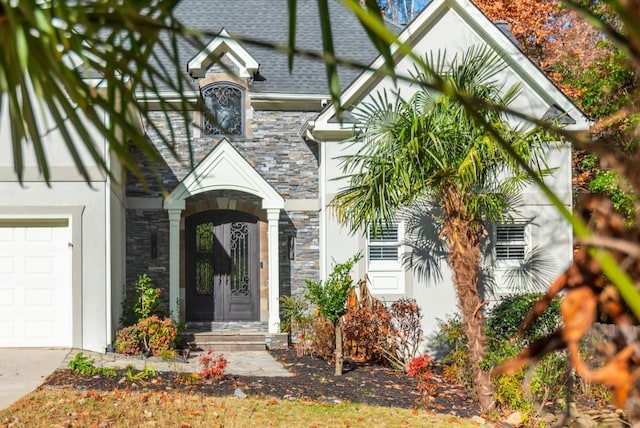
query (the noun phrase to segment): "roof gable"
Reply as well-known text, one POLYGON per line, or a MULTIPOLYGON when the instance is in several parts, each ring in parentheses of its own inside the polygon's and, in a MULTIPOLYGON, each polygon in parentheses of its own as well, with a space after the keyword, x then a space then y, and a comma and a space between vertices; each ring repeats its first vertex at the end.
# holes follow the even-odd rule
POLYGON ((239 77, 244 78, 252 77, 258 70, 259 64, 254 57, 235 40, 231 38, 228 32, 223 28, 218 36, 214 39, 187 64, 187 70, 191 77, 196 78, 200 78, 204 77, 208 68, 214 63, 220 60, 223 55, 229 58, 239 70, 239 77))
POLYGON ((284 199, 238 152, 226 138, 221 140, 206 158, 202 160, 190 174, 165 198, 164 209, 184 209, 186 198, 204 192, 216 190, 236 190, 257 196, 262 199, 262 208, 284 208, 284 199))
MULTIPOLYGON (((399 41, 407 44, 422 54, 444 47, 453 51, 459 51, 478 43, 488 44, 505 61, 510 73, 508 85, 520 81, 543 108, 538 108, 535 113, 539 119, 553 106, 567 116, 572 118, 575 123, 570 125, 571 129, 588 129, 589 121, 571 100, 565 96, 498 26, 492 22, 469 0, 433 0, 398 37, 399 41), (451 28, 451 22, 458 22, 456 28, 451 28)), ((380 84, 385 80, 392 82, 380 72, 366 70, 343 93, 341 99, 343 105, 349 108, 365 100, 368 95, 385 84, 380 84)), ((344 123, 336 123, 334 106, 330 105, 319 115, 314 124, 315 132, 347 133, 353 130, 352 124, 344 123)), ((387 89, 400 90, 406 96, 409 83, 399 82, 386 84, 387 89)), ((406 56, 399 53, 398 46, 394 45, 392 49, 398 66, 403 62, 412 61, 406 56)), ((379 56, 372 64, 371 70, 381 70, 384 66, 384 59, 379 56)), ((410 71, 397 72, 410 78, 410 71)), ((515 110, 520 110, 519 106, 514 105, 515 110)), ((530 106, 522 106, 525 111, 530 106)), ((533 114, 532 110, 525 113, 533 114)))

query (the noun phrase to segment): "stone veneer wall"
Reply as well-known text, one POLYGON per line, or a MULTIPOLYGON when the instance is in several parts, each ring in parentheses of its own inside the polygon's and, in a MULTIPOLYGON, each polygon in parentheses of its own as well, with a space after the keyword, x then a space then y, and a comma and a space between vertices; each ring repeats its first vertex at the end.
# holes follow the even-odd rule
MULTIPOLYGON (((317 113, 272 111, 255 111, 252 121, 252 138, 229 137, 228 139, 238 151, 285 199, 315 199, 319 198, 318 161, 318 148, 316 143, 307 143, 298 136, 299 130, 308 119, 315 117, 317 113)), ((168 297, 169 260, 168 217, 166 210, 149 210, 127 209, 127 294, 132 297, 134 283, 139 274, 147 272, 168 297), (155 230, 158 234, 158 258, 151 260, 150 233, 155 230)), ((319 275, 319 213, 315 211, 282 211, 280 221, 280 291, 285 294, 303 292, 306 278, 317 279, 319 275), (288 245, 290 236, 295 236, 296 250, 294 260, 290 260, 288 245)), ((174 130, 175 149, 182 160, 176 159, 169 150, 161 146, 158 138, 153 138, 159 151, 167 161, 167 165, 156 169, 162 178, 162 185, 153 182, 152 173, 145 174, 150 185, 146 187, 129 175, 127 179, 127 196, 139 198, 162 198, 162 187, 169 192, 190 173, 188 158, 187 131, 180 114, 169 113, 174 130)), ((193 138, 194 166, 211 152, 219 138, 193 138)), ((164 120, 164 114, 158 111, 156 125, 169 135, 169 130, 164 120)), ((232 194, 218 193, 214 196, 237 198, 232 194)), ((194 201, 205 196, 195 196, 194 201)), ((145 161, 141 159, 140 164, 145 165, 145 161)))
POLYGON ((280 230, 281 238, 279 243, 280 253, 280 264, 281 294, 288 295, 300 295, 306 290, 305 279, 317 280, 319 276, 319 213, 315 211, 298 211, 296 212, 282 212, 280 220, 280 230), (294 260, 290 261, 289 250, 289 236, 296 236, 294 260))
POLYGON ((126 213, 126 294, 129 301, 133 301, 135 288, 134 284, 140 274, 147 273, 153 281, 155 286, 163 290, 162 304, 165 308, 169 308, 169 224, 168 213, 164 210, 142 210, 128 209, 126 213), (151 258, 151 233, 157 233, 157 258, 151 258))
MULTIPOLYGON (((272 111, 255 111, 252 119, 253 138, 245 138, 232 136, 226 137, 244 158, 286 199, 315 199, 319 197, 318 180, 318 145, 312 142, 307 143, 298 136, 298 132, 307 120, 315 117, 317 113, 272 111)), ((179 113, 170 113, 169 117, 173 125, 175 150, 179 157, 177 160, 166 147, 162 147, 158 137, 151 137, 160 153, 167 162, 167 168, 158 167, 165 189, 169 192, 192 171, 189 166, 189 150, 187 142, 187 128, 178 125, 183 121, 179 113)), ((206 157, 221 138, 217 137, 193 138, 193 164, 196 165, 206 157)), ((160 186, 153 185, 146 189, 131 176, 127 181, 127 195, 139 197, 162 197, 160 186)), ((164 131, 167 138, 171 140, 169 129, 164 120, 164 114, 159 112, 151 115, 157 117, 156 126, 164 131)), ((153 182, 150 174, 145 174, 148 181, 153 182)), ((142 158, 140 164, 146 164, 142 158)), ((153 135, 150 127, 148 131, 153 135)))

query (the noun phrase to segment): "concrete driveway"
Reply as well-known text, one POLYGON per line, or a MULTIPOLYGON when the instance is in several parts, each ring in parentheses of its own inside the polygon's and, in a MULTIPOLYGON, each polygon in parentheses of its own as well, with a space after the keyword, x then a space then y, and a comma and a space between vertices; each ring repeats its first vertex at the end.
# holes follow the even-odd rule
POLYGON ((62 362, 70 351, 69 349, 31 348, 0 348, 0 410, 7 408, 16 401, 42 384, 45 378, 56 369, 60 367, 62 362))

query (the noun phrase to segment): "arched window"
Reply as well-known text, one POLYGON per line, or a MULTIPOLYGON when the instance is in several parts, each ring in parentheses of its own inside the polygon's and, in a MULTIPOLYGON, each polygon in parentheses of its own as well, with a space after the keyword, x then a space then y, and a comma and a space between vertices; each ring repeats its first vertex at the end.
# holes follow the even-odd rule
POLYGON ((203 117, 203 122, 202 127, 204 135, 244 135, 244 91, 241 86, 225 82, 209 84, 201 89, 201 93, 206 111, 203 117))

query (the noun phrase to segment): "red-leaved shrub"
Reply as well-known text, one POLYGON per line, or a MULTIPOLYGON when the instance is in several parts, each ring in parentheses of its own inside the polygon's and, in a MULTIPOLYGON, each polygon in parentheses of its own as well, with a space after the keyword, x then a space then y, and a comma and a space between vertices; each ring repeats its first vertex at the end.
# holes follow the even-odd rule
POLYGON ((210 380, 219 380, 223 377, 224 371, 228 363, 222 354, 215 355, 213 351, 209 350, 206 354, 201 355, 199 361, 202 368, 200 372, 200 376, 205 379, 210 380))
POLYGON ((437 385, 434 381, 434 378, 432 370, 433 359, 427 354, 423 354, 412 359, 408 365, 407 374, 408 376, 413 377, 417 380, 417 384, 416 388, 423 398, 424 399, 433 394, 437 385))

